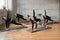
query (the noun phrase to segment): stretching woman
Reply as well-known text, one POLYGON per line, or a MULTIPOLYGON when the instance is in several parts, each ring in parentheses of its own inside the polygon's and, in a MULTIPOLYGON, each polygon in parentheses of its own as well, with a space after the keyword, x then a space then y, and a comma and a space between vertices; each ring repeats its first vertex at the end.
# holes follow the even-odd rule
POLYGON ((45 15, 45 16, 42 17, 46 20, 46 23, 48 23, 48 21, 52 21, 53 24, 53 21, 50 16, 45 15))
POLYGON ((28 15, 29 18, 32 24, 32 31, 34 28, 34 23, 35 25, 35 29, 37 29, 37 23, 31 15, 28 15))
POLYGON ((22 25, 24 27, 26 25, 18 22, 15 21, 17 20, 13 19, 4 17, 2 19, 5 21, 7 30, 9 30, 10 23, 12 23, 18 25, 22 25))

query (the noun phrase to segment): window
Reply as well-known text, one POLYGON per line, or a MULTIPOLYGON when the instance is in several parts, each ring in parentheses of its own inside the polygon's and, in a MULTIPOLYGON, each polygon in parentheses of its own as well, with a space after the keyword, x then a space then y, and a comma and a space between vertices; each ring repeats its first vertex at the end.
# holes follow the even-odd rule
POLYGON ((0 0, 0 9, 3 9, 4 4, 4 0, 0 0))

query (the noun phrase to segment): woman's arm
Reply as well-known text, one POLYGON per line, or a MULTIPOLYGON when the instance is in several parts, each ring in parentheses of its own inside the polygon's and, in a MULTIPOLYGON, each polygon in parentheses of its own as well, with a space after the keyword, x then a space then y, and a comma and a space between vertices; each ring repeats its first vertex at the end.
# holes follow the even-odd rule
POLYGON ((6 21, 8 19, 6 17, 2 17, 2 19, 6 21))

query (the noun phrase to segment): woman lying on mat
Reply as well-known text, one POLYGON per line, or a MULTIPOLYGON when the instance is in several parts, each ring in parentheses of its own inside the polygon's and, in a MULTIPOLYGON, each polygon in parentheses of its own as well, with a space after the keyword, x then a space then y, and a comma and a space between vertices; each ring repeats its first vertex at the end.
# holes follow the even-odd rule
POLYGON ((6 17, 8 18, 5 17, 1 18, 5 21, 7 30, 9 30, 10 23, 12 23, 18 25, 22 25, 23 27, 26 26, 26 25, 18 22, 17 23, 15 19, 10 18, 6 17))

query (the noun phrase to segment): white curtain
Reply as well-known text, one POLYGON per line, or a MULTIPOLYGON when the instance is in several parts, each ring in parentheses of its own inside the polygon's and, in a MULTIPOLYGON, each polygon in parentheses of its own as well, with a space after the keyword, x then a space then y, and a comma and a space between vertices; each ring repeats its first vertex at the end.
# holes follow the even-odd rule
POLYGON ((8 9, 8 0, 0 0, 0 9, 3 9, 3 6, 7 8, 5 9, 8 9))
POLYGON ((6 9, 12 10, 12 0, 0 0, 0 9, 3 9, 3 6, 7 8, 6 9))
POLYGON ((3 9, 4 4, 4 0, 0 0, 0 9, 3 9))
POLYGON ((4 0, 4 5, 8 11, 8 9, 11 10, 12 10, 12 0, 4 0))

